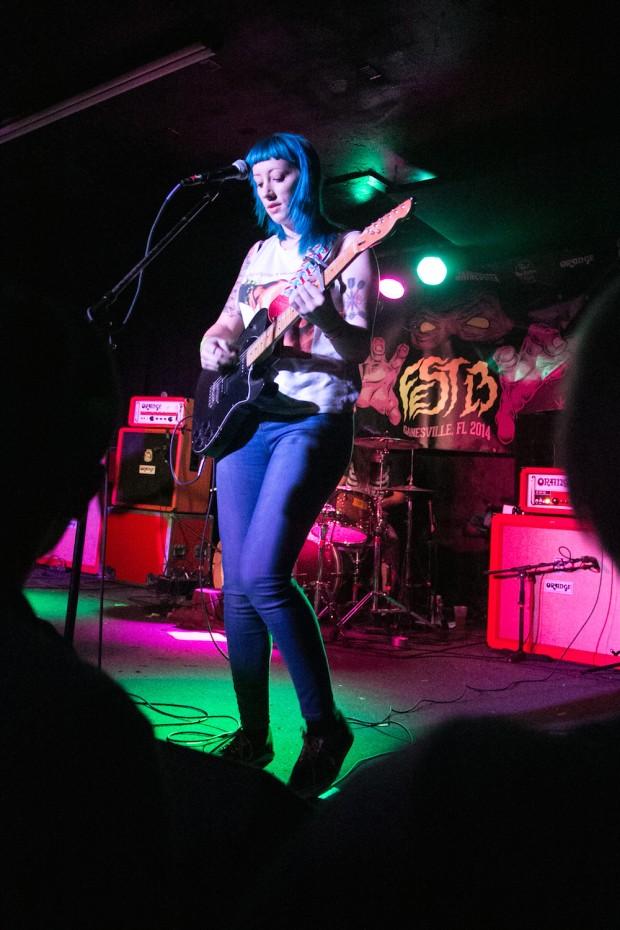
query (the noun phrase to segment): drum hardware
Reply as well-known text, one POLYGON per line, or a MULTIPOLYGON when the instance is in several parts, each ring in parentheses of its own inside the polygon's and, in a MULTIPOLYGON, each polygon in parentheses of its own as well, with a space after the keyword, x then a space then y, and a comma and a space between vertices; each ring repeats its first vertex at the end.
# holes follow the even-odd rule
MULTIPOLYGON (((408 448, 411 452, 410 473, 406 484, 391 486, 382 491, 377 491, 373 496, 374 505, 373 562, 372 588, 360 601, 354 601, 354 605, 337 623, 337 633, 357 614, 368 604, 372 613, 404 615, 425 625, 429 620, 412 610, 412 593, 413 585, 411 571, 413 544, 413 505, 414 495, 418 493, 432 494, 433 490, 417 487, 413 481, 413 451, 417 444, 407 440, 398 441, 393 436, 355 440, 359 444, 379 451, 379 487, 383 487, 384 459, 391 449, 408 448), (379 590, 381 566, 381 551, 385 525, 383 513, 383 499, 387 493, 396 491, 404 493, 407 499, 406 543, 401 576, 404 595, 403 602, 396 600, 384 592, 379 590), (382 607, 378 606, 381 601, 388 606, 382 607)), ((428 510, 433 524, 432 510, 428 510)), ((429 580, 427 587, 432 587, 429 580)), ((432 506, 429 498, 429 508, 432 506)))
POLYGON ((312 527, 295 564, 293 575, 311 599, 319 621, 327 616, 334 624, 337 618, 337 608, 342 611, 342 603, 338 601, 338 595, 345 580, 351 580, 351 600, 356 603, 362 585, 360 581, 361 564, 367 550, 372 516, 372 502, 370 496, 346 485, 341 485, 323 506, 312 527), (351 574, 345 571, 344 560, 351 564, 351 574))
MULTIPOLYGON (((412 576, 413 530, 413 506, 414 494, 422 489, 411 487, 407 489, 406 485, 398 487, 407 497, 406 543, 401 574, 402 579, 401 588, 401 595, 409 613, 416 620, 423 623, 428 623, 431 614, 432 598, 431 565, 428 566, 426 585, 430 599, 428 607, 429 613, 426 619, 411 610, 413 585, 412 576)), ((434 526, 434 519, 432 513, 432 502, 429 497, 428 503, 430 526, 434 526)), ((426 493, 433 494, 430 490, 426 493)))
POLYGON ((353 569, 351 579, 351 603, 355 604, 358 602, 360 590, 362 586, 360 581, 361 565, 365 547, 359 547, 349 550, 349 556, 351 557, 353 564, 353 569))
POLYGON ((319 611, 319 607, 322 593, 326 582, 323 582, 324 559, 324 555, 328 525, 327 521, 322 521, 320 525, 321 530, 318 548, 317 576, 314 588, 314 595, 313 606, 318 618, 325 614, 326 610, 331 612, 331 607, 333 600, 333 595, 329 594, 327 600, 325 607, 319 611))
POLYGON ((386 434, 384 435, 365 437, 358 437, 354 440, 354 444, 364 448, 374 449, 385 454, 390 451, 420 449, 420 443, 416 440, 390 436, 386 434))
MULTIPOLYGON (((352 608, 336 622, 336 636, 349 621, 353 617, 370 604, 370 612, 377 614, 405 614, 410 613, 405 605, 380 590, 381 554, 382 541, 385 527, 382 502, 387 491, 378 491, 372 495, 374 506, 373 535, 373 564, 372 587, 352 608), (380 602, 388 606, 380 607, 380 602)), ((383 487, 384 460, 389 451, 387 447, 380 447, 379 452, 379 487, 383 487)), ((378 448, 374 442, 372 448, 378 448)), ((365 446, 368 441, 364 440, 365 446)))
MULTIPOLYGON (((430 489, 417 487, 414 483, 413 476, 414 455, 412 449, 410 460, 410 469, 406 484, 392 486, 389 490, 404 493, 407 499, 406 540, 405 550, 401 572, 401 585, 403 600, 410 615, 419 622, 426 625, 432 621, 435 599, 435 595, 433 579, 435 575, 431 563, 432 557, 430 540, 429 544, 429 558, 424 586, 427 590, 427 616, 423 617, 412 610, 412 594, 414 586, 412 578, 413 532, 413 503, 415 494, 423 493, 431 495, 435 492, 430 489)), ((432 499, 430 495, 427 500, 430 534, 431 540, 436 530, 432 504, 432 499)))
POLYGON ((336 595, 342 582, 342 561, 338 551, 328 538, 330 522, 322 516, 323 510, 306 540, 299 554, 294 567, 293 575, 304 590, 313 592, 312 600, 314 609, 319 620, 327 614, 333 620, 335 616, 336 595), (313 532, 316 526, 320 527, 318 538, 313 532))

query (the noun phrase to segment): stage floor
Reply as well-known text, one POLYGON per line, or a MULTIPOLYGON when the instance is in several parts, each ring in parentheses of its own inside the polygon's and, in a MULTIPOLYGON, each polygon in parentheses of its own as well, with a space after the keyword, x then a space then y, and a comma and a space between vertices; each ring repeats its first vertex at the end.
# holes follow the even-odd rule
MULTIPOLYGON (((333 624, 328 620, 323 627, 337 702, 354 728, 355 740, 338 782, 342 791, 349 773, 373 757, 400 748, 440 722, 458 717, 483 715, 508 716, 554 731, 580 723, 609 718, 617 713, 620 697, 620 670, 613 667, 594 667, 534 656, 515 663, 515 653, 493 650, 487 646, 485 624, 477 617, 462 629, 451 629, 359 612, 339 632, 335 639, 333 624)), ((216 608, 199 614, 195 605, 196 595, 177 597, 157 592, 153 586, 138 587, 82 574, 75 618, 68 616, 69 571, 39 565, 30 576, 26 590, 37 613, 71 638, 78 654, 100 667, 126 689, 152 723, 158 737, 184 743, 206 753, 216 748, 224 734, 237 727, 236 704, 229 673, 225 638, 216 608)), ((300 749, 303 723, 288 673, 276 647, 272 659, 272 718, 276 755, 268 770, 285 782, 300 749)))

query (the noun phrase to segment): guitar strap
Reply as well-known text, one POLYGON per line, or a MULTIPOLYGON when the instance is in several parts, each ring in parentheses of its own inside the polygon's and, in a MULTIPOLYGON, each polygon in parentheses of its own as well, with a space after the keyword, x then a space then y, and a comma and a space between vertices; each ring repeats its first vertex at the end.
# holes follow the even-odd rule
POLYGON ((303 282, 305 278, 312 274, 317 268, 321 269, 325 267, 327 258, 333 248, 333 243, 328 247, 318 242, 308 250, 305 255, 300 269, 296 276, 290 285, 291 289, 303 282))

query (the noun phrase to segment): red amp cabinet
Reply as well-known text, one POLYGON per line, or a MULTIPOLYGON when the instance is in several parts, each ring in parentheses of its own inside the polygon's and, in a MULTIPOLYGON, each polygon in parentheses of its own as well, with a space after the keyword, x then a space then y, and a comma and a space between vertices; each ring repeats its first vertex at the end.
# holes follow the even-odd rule
POLYGON ((491 519, 490 571, 503 571, 516 577, 500 577, 489 575, 487 627, 487 643, 492 648, 518 651, 521 644, 525 653, 543 654, 558 659, 592 665, 603 665, 614 662, 616 651, 620 650, 620 576, 595 535, 580 522, 570 516, 553 516, 498 514, 491 519), (533 573, 525 573, 524 591, 523 632, 520 638, 520 576, 510 570, 534 567, 533 573))
POLYGON ((106 567, 112 569, 116 580, 139 585, 147 584, 149 575, 159 576, 165 574, 194 574, 207 578, 211 562, 211 552, 213 516, 206 522, 205 516, 146 510, 112 509, 108 515, 108 522, 105 559, 106 567))

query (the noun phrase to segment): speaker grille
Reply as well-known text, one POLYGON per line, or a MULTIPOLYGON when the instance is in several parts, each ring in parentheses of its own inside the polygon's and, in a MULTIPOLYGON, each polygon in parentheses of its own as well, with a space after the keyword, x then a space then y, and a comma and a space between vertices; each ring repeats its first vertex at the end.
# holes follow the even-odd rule
POLYGON ((146 505, 158 508, 171 507, 175 487, 169 460, 171 441, 173 442, 173 462, 176 455, 177 439, 172 440, 172 434, 166 431, 122 429, 119 433, 119 445, 117 453, 118 468, 114 499, 115 504, 131 507, 146 505))

